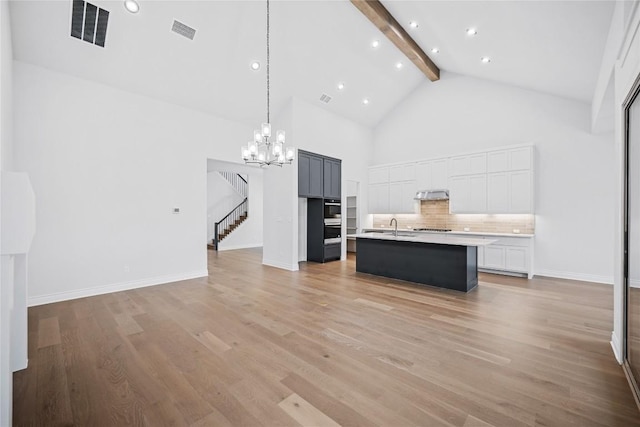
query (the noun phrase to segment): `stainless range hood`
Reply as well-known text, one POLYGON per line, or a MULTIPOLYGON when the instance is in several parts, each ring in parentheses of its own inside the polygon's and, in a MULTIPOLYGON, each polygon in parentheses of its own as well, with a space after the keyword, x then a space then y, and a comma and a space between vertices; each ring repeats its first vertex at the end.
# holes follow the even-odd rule
POLYGON ((440 200, 449 200, 449 191, 445 189, 439 189, 435 190, 426 190, 418 191, 413 200, 423 200, 427 201, 440 200))

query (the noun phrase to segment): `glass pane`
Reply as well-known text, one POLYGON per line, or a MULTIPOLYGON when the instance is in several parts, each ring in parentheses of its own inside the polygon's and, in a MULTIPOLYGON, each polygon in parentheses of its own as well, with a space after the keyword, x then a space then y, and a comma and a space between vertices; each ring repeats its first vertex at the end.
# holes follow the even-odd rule
POLYGON ((627 359, 632 372, 637 382, 640 381, 640 96, 635 99, 629 110, 628 157, 628 231, 629 235, 628 250, 628 282, 627 315, 627 359))

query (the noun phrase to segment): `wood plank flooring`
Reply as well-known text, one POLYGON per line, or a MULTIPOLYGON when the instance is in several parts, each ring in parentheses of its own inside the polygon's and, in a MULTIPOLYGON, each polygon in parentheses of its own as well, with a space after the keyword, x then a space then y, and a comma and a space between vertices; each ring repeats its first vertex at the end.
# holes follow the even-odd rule
POLYGON ((300 272, 289 272, 261 265, 261 250, 208 251, 210 277, 29 308, 29 368, 14 375, 14 425, 144 426, 492 426, 640 426, 640 415, 620 366, 616 363, 609 342, 612 325, 612 286, 543 278, 531 280, 482 274, 478 288, 467 294, 355 273, 355 258, 324 264, 302 264, 300 272))

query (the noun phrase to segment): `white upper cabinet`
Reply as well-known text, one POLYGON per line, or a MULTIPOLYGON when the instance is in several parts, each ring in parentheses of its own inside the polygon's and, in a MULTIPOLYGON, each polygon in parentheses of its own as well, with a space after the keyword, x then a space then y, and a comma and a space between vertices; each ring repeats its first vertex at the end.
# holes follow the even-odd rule
POLYGON ((487 174, 477 174, 475 175, 467 175, 454 177, 450 177, 449 184, 450 200, 449 205, 451 213, 487 213, 487 174))
POLYGON ((520 148, 500 150, 494 151, 487 153, 487 173, 499 172, 521 170, 531 170, 533 165, 533 148, 530 146, 520 148))
POLYGON ((487 213, 496 214, 519 213, 534 214, 534 153, 533 146, 520 146, 451 157, 387 166, 376 166, 369 169, 370 202, 369 213, 415 213, 416 204, 413 200, 416 191, 440 189, 448 189, 450 197, 450 213, 487 213))
POLYGON ((374 184, 389 183, 389 167, 375 167, 373 168, 369 168, 369 184, 374 184))
POLYGON ((438 189, 448 189, 448 160, 447 158, 420 162, 415 165, 416 191, 438 189))
POLYGON ((404 213, 415 213, 415 202, 413 199, 415 195, 414 186, 414 181, 404 181, 406 182, 389 183, 389 213, 395 214, 404 213))
POLYGON ((477 174, 487 173, 487 153, 478 153, 476 154, 462 156, 452 157, 450 161, 451 168, 451 172, 450 176, 455 176, 477 174))
POLYGON ((449 175, 448 172, 448 159, 439 159, 432 161, 432 189, 447 189, 449 175))
POLYGON ((497 150, 488 153, 487 161, 488 165, 488 181, 487 196, 488 204, 487 213, 534 213, 533 168, 533 147, 528 146, 513 149, 497 150))
POLYGON ((389 188, 389 184, 369 184, 369 213, 382 214, 389 213, 390 202, 389 195, 390 195, 389 188))
POLYGON ((389 182, 411 181, 415 180, 416 176, 416 167, 415 163, 410 163, 408 164, 395 165, 389 167, 389 182))

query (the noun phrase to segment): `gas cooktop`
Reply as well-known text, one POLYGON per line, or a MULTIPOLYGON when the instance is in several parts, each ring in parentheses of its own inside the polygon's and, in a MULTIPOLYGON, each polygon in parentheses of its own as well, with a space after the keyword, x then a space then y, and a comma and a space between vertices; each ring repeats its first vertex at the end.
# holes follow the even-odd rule
POLYGON ((441 232, 448 232, 452 231, 451 229, 447 229, 431 228, 415 228, 412 230, 417 231, 422 231, 441 232))

